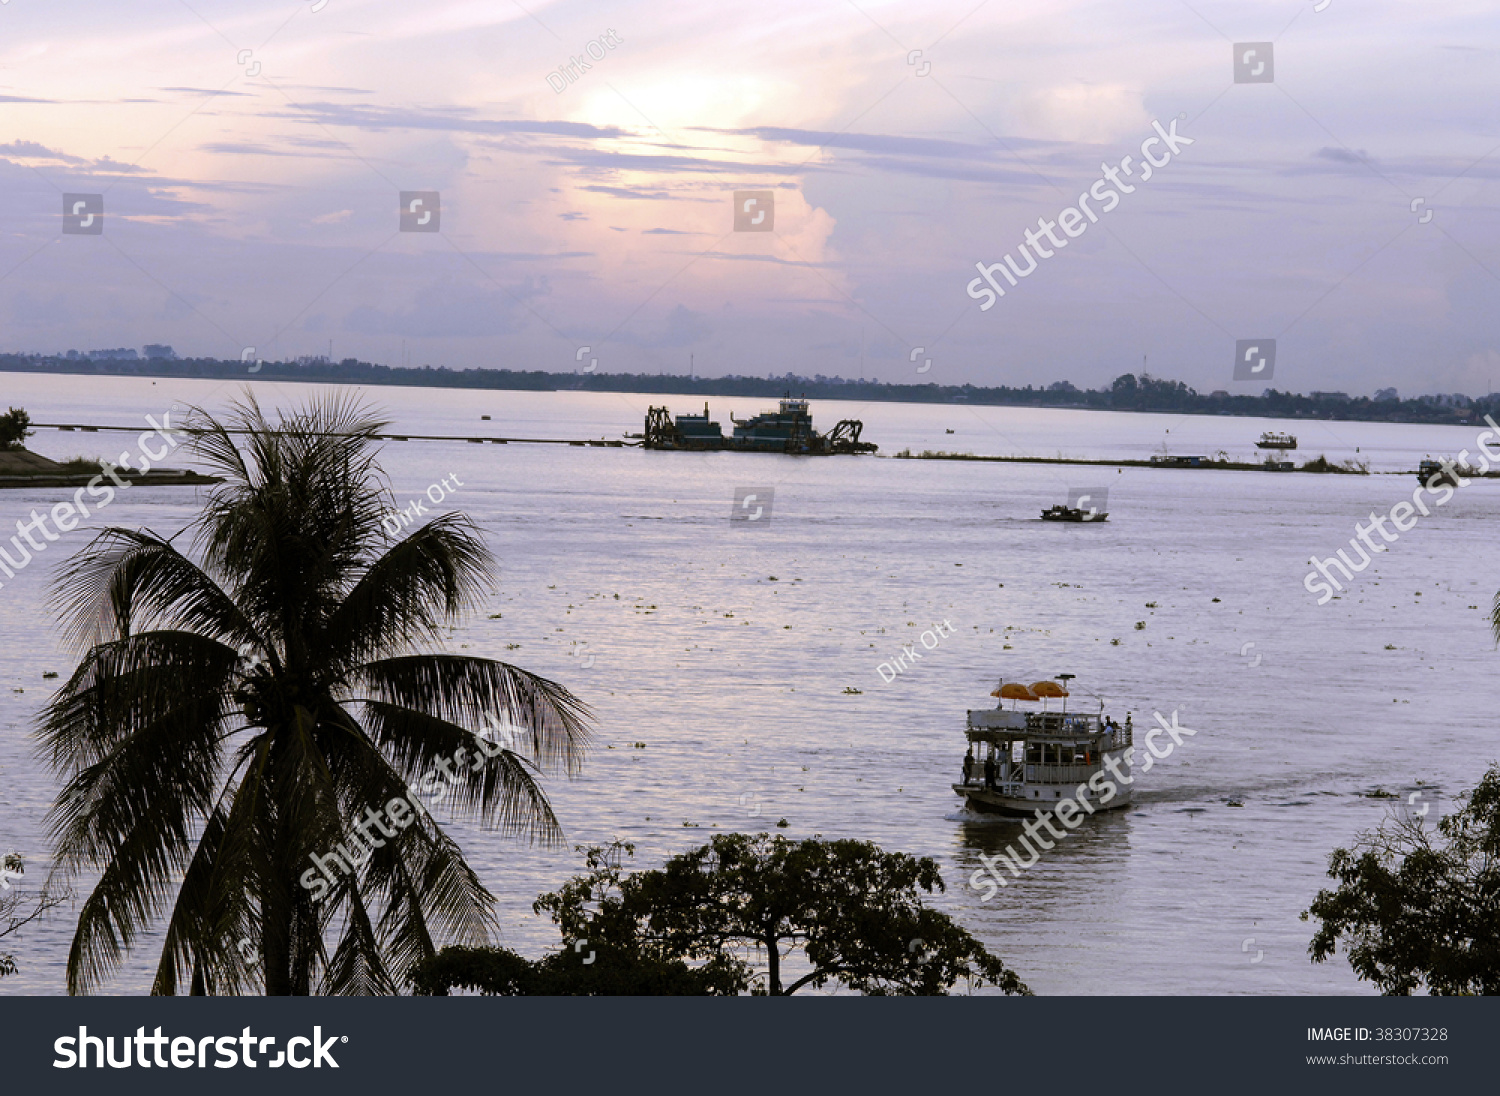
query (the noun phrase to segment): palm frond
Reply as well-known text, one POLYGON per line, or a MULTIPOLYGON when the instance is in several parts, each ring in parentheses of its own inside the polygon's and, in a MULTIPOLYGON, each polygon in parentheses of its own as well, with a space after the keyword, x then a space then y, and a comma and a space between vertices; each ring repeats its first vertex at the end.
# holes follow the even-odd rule
POLYGON ((322 986, 323 994, 351 996, 394 995, 398 990, 383 961, 380 946, 364 903, 357 892, 351 894, 345 934, 338 948, 329 962, 322 986))
MULTIPOLYGON (((560 684, 499 661, 444 654, 430 654, 386 659, 367 664, 359 670, 356 679, 366 687, 372 700, 428 714, 451 723, 487 727, 486 717, 519 731, 507 747, 526 756, 543 771, 561 769, 572 776, 579 771, 590 739, 587 706, 560 684)), ((396 740, 387 743, 398 751, 408 748, 396 740)))
POLYGON ((180 553, 169 542, 152 533, 113 527, 102 530, 64 565, 55 584, 67 640, 79 647, 123 637, 146 628, 181 629, 224 638, 235 643, 259 643, 259 638, 232 599, 210 577, 180 553))
POLYGON ((438 639, 442 626, 479 602, 491 573, 492 559, 469 518, 452 514, 439 516, 396 543, 366 570, 329 618, 324 633, 325 646, 349 659, 343 670, 383 656, 410 652, 417 641, 438 639))
POLYGON ((561 847, 565 835, 537 778, 535 766, 521 755, 488 742, 452 723, 413 710, 378 702, 366 702, 366 723, 375 741, 385 747, 405 779, 428 806, 445 805, 456 817, 552 847, 561 847))
POLYGON ((184 973, 198 981, 207 995, 239 994, 252 983, 254 962, 240 941, 256 941, 260 937, 252 916, 252 889, 234 873, 221 870, 225 859, 220 856, 228 823, 222 800, 206 823, 178 893, 165 934, 161 956, 151 992, 153 996, 175 996, 184 973))
POLYGON ((64 774, 99 761, 136 734, 155 728, 158 734, 180 733, 184 740, 176 744, 201 752, 209 749, 228 713, 229 691, 238 657, 235 651, 214 640, 181 630, 143 633, 94 647, 41 713, 37 750, 57 772, 64 774))

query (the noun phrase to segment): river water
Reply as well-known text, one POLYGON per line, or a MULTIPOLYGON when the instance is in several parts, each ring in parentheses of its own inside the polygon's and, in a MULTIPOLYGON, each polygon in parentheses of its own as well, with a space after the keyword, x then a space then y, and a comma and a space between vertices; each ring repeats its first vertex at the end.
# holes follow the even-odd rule
MULTIPOLYGON (((643 867, 733 829, 858 838, 940 860, 948 890, 936 900, 1043 994, 1363 994, 1342 959, 1315 967, 1305 954, 1312 928, 1298 917, 1323 884, 1328 853, 1400 808, 1439 814, 1497 756, 1492 729, 1499 662, 1486 613, 1499 582, 1494 545, 1500 483, 1474 482, 1403 535, 1337 598, 1320 607, 1303 586, 1310 555, 1331 556, 1372 511, 1383 514, 1417 487, 1412 475, 1335 476, 731 454, 412 441, 387 443, 382 460, 400 504, 449 475, 463 486, 441 507, 464 510, 484 528, 501 568, 489 605, 451 633, 449 648, 507 660, 567 684, 595 709, 598 741, 581 777, 547 784, 571 845, 630 840, 643 867), (996 679, 1030 679, 1076 673, 1073 703, 1147 725, 1173 712, 1195 734, 1138 780, 1133 808, 1092 819, 989 901, 966 884, 980 857, 1017 839, 1016 824, 968 816, 955 798, 966 709, 989 707, 996 679), (1035 520, 1071 490, 1108 491, 1109 522, 1069 527, 1035 520), (775 499, 759 523, 730 522, 736 491, 775 499), (921 658, 892 682, 878 668, 914 642, 921 658), (953 633, 930 650, 917 637, 940 621, 953 633)), ((858 416, 884 455, 908 448, 1007 455, 1141 458, 1164 450, 1252 459, 1260 431, 1285 428, 1302 438, 1298 458, 1365 459, 1376 474, 1413 469, 1420 457, 1474 449, 1475 428, 817 401, 817 424, 858 416)), ((0 848, 23 851, 38 876, 48 849, 41 823, 58 783, 33 757, 29 732, 53 685, 42 674, 72 669, 52 616, 48 574, 93 528, 86 522, 0 589, 0 848)), ((638 431, 649 403, 694 410, 703 397, 374 388, 364 392, 404 433, 584 439, 638 431)), ((26 406, 34 421, 133 425, 189 402, 220 411, 241 387, 210 381, 0 375, 0 405, 26 406)), ((457 822, 450 828, 498 902, 505 944, 534 955, 556 946, 556 931, 529 904, 581 868, 573 851, 531 848, 457 822)), ((73 915, 66 909, 5 942, 23 968, 0 993, 60 994, 73 915)), ((174 532, 194 515, 197 488, 123 490, 101 519, 174 532)), ((133 435, 40 431, 28 445, 46 457, 107 456, 136 445, 133 435)), ((0 492, 0 529, 69 496, 65 491, 0 492)), ((113 993, 146 992, 160 942, 151 936, 112 984, 113 993)), ((254 384, 263 405, 305 400, 313 386, 254 384)), ((752 414, 774 401, 710 398, 715 416, 752 414)))

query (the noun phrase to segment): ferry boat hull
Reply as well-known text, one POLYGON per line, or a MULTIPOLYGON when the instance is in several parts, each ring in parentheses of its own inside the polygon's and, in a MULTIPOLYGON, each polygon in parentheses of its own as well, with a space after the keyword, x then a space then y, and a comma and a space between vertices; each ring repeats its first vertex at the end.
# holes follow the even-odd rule
POLYGON ((953 791, 964 798, 967 807, 978 812, 1013 817, 1032 817, 1039 811, 1054 807, 1064 798, 1070 798, 1082 804, 1086 801, 1096 811, 1114 810, 1131 806, 1131 790, 1129 786, 1120 787, 1117 782, 1118 793, 1107 803, 1102 802, 1102 793, 1095 793, 1085 788, 1081 793, 1078 788, 1062 789, 1055 786, 1028 788, 1013 793, 1005 793, 979 785, 952 784, 953 791))

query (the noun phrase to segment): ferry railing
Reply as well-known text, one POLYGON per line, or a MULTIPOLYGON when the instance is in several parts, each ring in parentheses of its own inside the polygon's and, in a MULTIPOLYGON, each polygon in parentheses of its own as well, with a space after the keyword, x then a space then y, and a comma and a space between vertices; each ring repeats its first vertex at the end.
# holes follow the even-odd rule
POLYGON ((1026 764, 1026 782, 1036 784, 1075 784, 1085 782, 1099 769, 1100 765, 1080 764, 1054 765, 1045 764, 1026 764))

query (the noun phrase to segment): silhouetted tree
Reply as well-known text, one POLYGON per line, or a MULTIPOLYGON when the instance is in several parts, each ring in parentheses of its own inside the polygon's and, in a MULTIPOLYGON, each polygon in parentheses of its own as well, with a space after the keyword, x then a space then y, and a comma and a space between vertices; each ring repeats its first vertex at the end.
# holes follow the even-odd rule
POLYGON ((1327 873, 1339 882, 1336 889, 1321 891, 1301 919, 1317 918, 1321 923, 1308 948, 1313 962, 1324 962, 1342 945, 1355 974, 1388 995, 1408 995, 1424 987, 1433 995, 1500 995, 1500 766, 1492 766, 1473 790, 1460 800, 1460 809, 1429 829, 1419 817, 1389 821, 1372 834, 1363 835, 1352 850, 1335 849, 1327 873))
POLYGON ((199 562, 147 529, 106 528, 68 564, 58 590, 71 639, 86 648, 79 667, 41 715, 43 752, 66 782, 49 816, 61 870, 99 869, 99 880, 82 906, 68 962, 69 993, 91 992, 157 919, 167 918, 153 993, 238 993, 261 980, 268 995, 393 992, 442 937, 471 944, 489 941, 493 900, 453 841, 425 810, 388 816, 397 828, 365 849, 352 835, 353 825, 401 799, 409 806, 435 795, 456 762, 449 803, 461 814, 512 833, 557 843, 562 833, 536 775, 546 769, 578 770, 586 743, 586 710, 566 688, 503 662, 425 650, 490 590, 491 558, 471 520, 447 513, 396 537, 382 526, 394 503, 373 451, 382 422, 343 396, 322 400, 271 423, 248 396, 225 424, 196 411, 187 428, 201 460, 223 477, 193 525, 199 562), (318 892, 308 880, 310 862, 341 843, 367 856, 318 892), (465 728, 486 712, 519 729, 499 748, 465 728))
POLYGON ((15 450, 23 447, 26 439, 32 435, 29 416, 26 411, 12 407, 6 414, 0 416, 0 451, 15 450))
POLYGON ((587 939, 589 946, 647 960, 705 963, 721 971, 737 972, 742 983, 768 995, 786 995, 835 983, 871 995, 943 995, 961 978, 971 986, 994 985, 1011 995, 1030 993, 1017 975, 946 914, 926 907, 920 895, 944 888, 936 861, 885 851, 872 843, 852 840, 792 840, 762 834, 717 834, 708 845, 670 858, 662 869, 623 874, 617 857, 598 847, 587 851, 590 872, 537 901, 534 908, 550 912, 566 939, 587 939), (783 978, 784 964, 796 953, 803 969, 788 982, 783 978))

